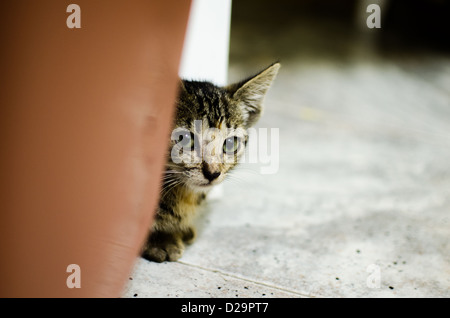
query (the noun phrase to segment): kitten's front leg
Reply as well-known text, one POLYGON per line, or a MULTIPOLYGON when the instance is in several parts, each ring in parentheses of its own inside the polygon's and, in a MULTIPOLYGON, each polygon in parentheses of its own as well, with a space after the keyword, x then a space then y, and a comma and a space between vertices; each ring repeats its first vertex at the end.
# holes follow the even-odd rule
POLYGON ((182 239, 184 243, 188 244, 188 245, 193 243, 195 241, 196 237, 196 232, 194 227, 188 227, 188 228, 182 231, 182 239))
POLYGON ((185 210, 181 210, 178 208, 174 208, 174 200, 170 200, 166 199, 166 201, 161 201, 158 209, 156 215, 152 229, 143 250, 142 255, 146 259, 157 262, 170 261, 177 261, 182 255, 185 248, 185 244, 191 244, 194 240, 196 236, 195 230, 192 226, 189 215, 185 210))

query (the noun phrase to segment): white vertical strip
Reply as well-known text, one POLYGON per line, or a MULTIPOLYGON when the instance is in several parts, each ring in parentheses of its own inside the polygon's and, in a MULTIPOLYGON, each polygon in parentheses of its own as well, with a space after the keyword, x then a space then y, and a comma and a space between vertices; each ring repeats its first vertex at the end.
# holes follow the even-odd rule
POLYGON ((188 25, 182 56, 179 74, 182 79, 202 80, 206 80, 218 85, 225 85, 227 82, 229 50, 230 25, 231 17, 231 0, 193 0, 188 25))

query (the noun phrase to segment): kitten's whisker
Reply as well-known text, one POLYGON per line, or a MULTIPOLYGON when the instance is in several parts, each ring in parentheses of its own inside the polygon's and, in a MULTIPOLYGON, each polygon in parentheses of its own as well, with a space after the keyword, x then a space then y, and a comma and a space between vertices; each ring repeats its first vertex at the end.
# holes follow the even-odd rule
POLYGON ((247 185, 251 183, 249 182, 245 178, 241 178, 235 175, 230 174, 227 176, 227 180, 230 180, 228 181, 237 183, 241 184, 243 184, 247 185))
POLYGON ((164 183, 161 189, 160 194, 160 200, 163 200, 168 193, 174 188, 179 185, 183 184, 183 181, 179 180, 173 180, 167 183, 164 183))
POLYGON ((166 175, 162 177, 163 180, 178 179, 179 177, 179 175, 166 175))
POLYGON ((176 178, 167 178, 162 180, 162 184, 163 186, 178 181, 178 179, 176 178))
POLYGON ((174 171, 166 170, 163 176, 162 175, 162 180, 165 181, 173 179, 178 179, 180 174, 184 175, 184 172, 178 171, 174 171))
POLYGON ((177 176, 169 175, 171 176, 164 176, 162 179, 163 185, 170 183, 171 183, 178 180, 177 176))

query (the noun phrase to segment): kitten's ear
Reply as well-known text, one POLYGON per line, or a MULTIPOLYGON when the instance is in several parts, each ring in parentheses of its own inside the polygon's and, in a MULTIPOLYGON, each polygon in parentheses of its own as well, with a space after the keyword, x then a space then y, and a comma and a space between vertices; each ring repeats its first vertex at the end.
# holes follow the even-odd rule
POLYGON ((262 106, 264 98, 268 90, 276 76, 280 67, 280 63, 274 63, 267 68, 256 75, 244 81, 228 86, 227 89, 235 100, 240 104, 242 109, 246 128, 250 127, 256 123, 262 113, 262 106))

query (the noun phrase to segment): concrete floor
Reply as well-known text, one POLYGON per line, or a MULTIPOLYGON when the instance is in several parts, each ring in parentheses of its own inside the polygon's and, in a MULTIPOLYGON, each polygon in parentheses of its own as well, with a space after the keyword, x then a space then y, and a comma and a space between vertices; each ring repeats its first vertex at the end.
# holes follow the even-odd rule
POLYGON ((265 113, 257 127, 279 128, 279 170, 273 174, 260 174, 262 164, 243 164, 221 189, 222 193, 209 200, 199 220, 200 230, 198 239, 178 262, 158 264, 139 259, 124 292, 123 297, 450 297, 450 59, 448 55, 426 52, 384 56, 371 47, 371 41, 355 41, 337 26, 333 29, 336 36, 320 37, 320 26, 310 35, 301 23, 284 23, 277 32, 266 30, 267 26, 241 17, 246 13, 241 11, 240 16, 234 17, 231 37, 230 80, 251 74, 280 57, 283 67, 266 100, 265 113), (327 51, 328 46, 335 48, 335 53, 327 51))

